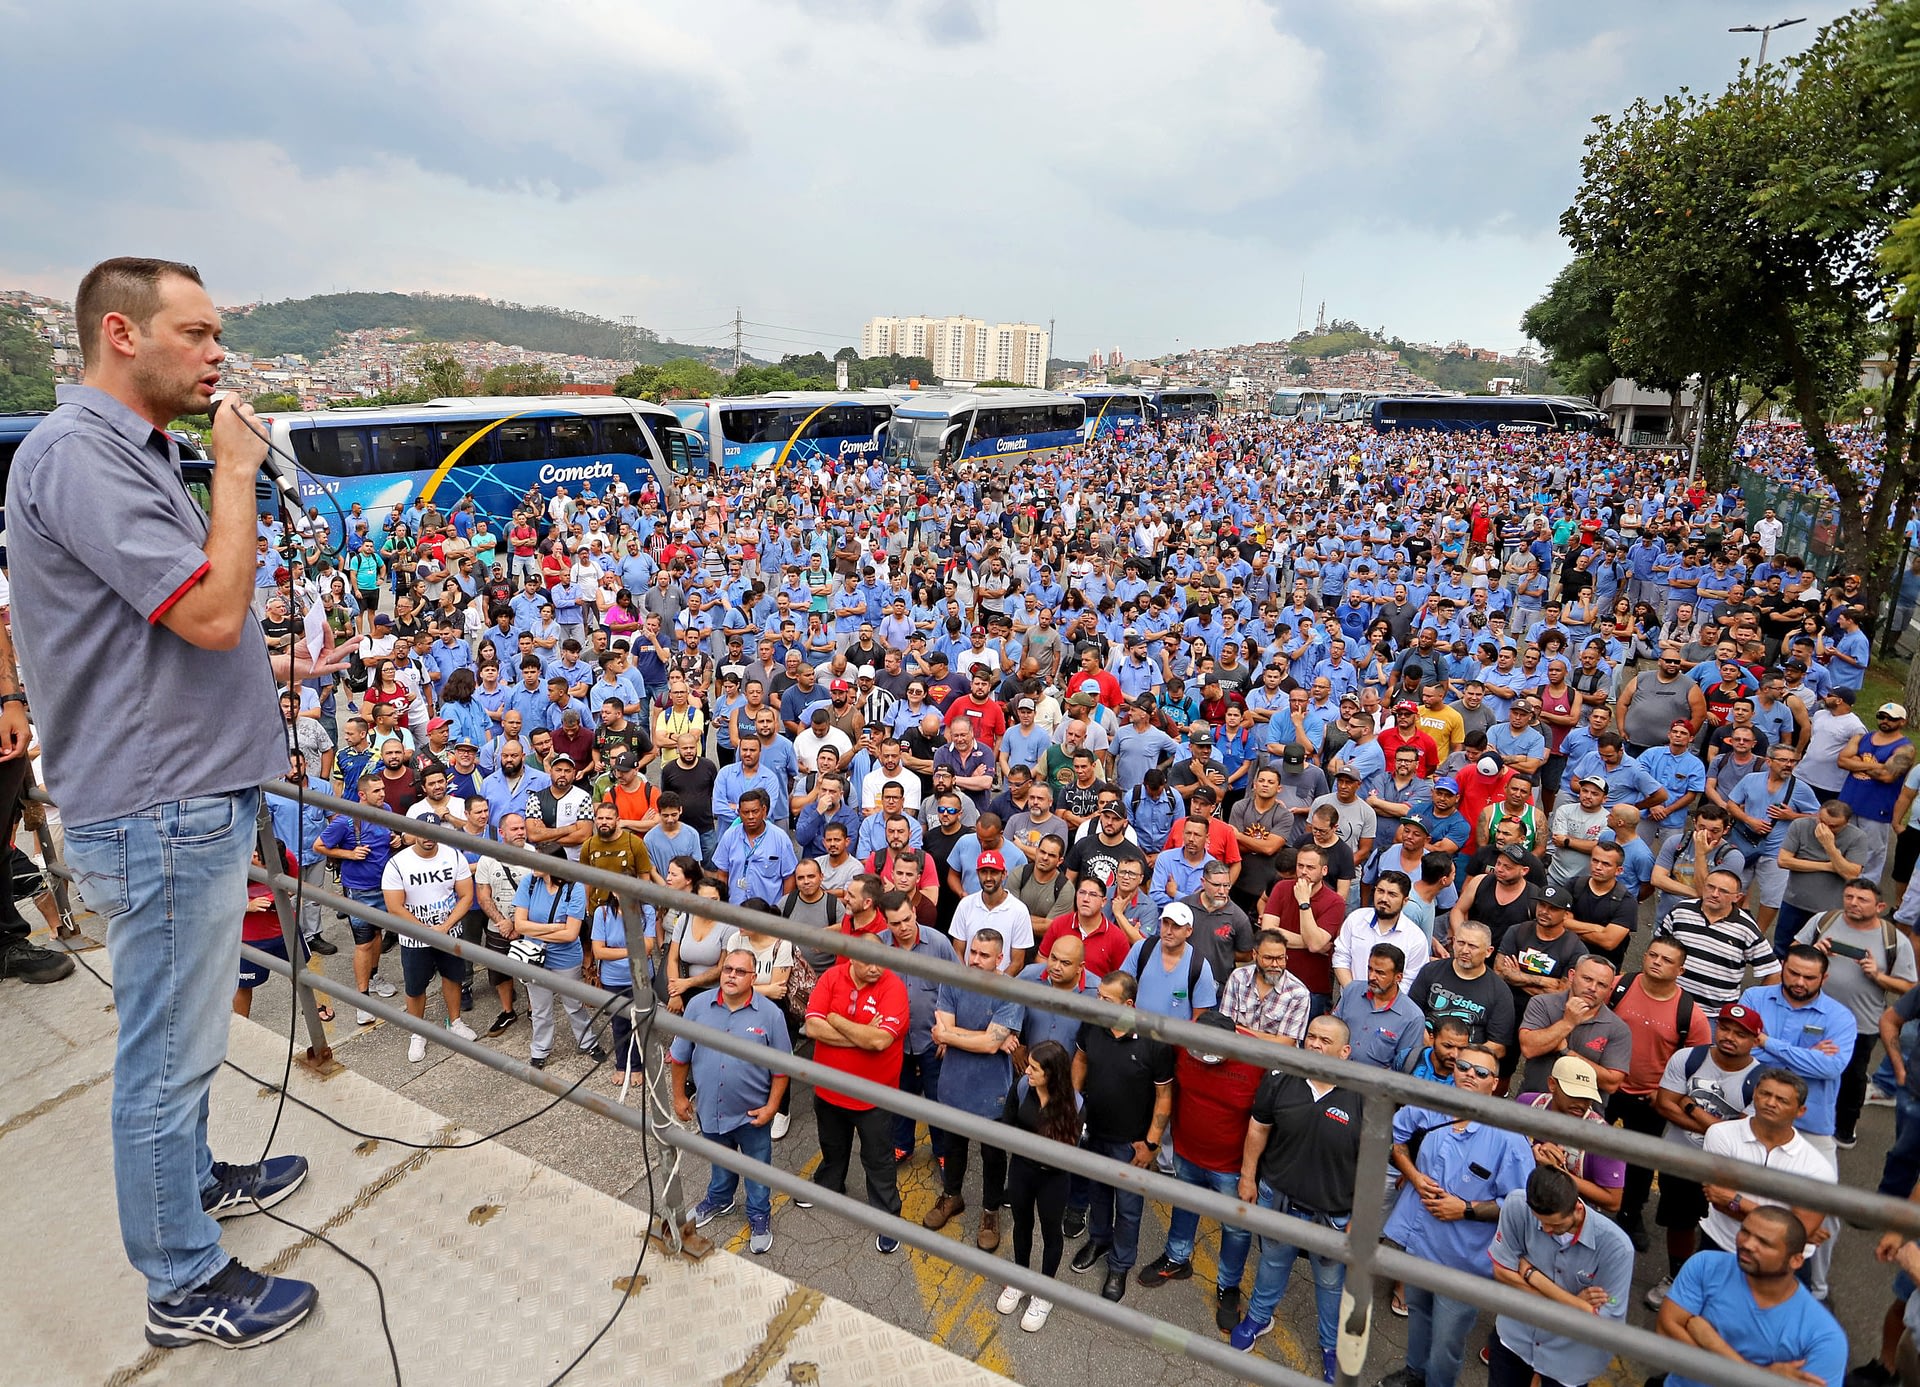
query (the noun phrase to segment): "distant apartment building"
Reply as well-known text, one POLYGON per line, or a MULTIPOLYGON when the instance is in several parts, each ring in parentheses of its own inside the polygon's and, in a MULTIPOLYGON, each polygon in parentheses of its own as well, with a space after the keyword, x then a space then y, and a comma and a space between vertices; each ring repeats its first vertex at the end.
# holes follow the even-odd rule
POLYGON ((893 355, 922 356, 930 360, 939 379, 977 382, 1004 378, 1035 387, 1045 386, 1050 343, 1047 329, 1034 323, 987 323, 977 318, 953 317, 873 317, 863 326, 859 351, 863 358, 893 355))

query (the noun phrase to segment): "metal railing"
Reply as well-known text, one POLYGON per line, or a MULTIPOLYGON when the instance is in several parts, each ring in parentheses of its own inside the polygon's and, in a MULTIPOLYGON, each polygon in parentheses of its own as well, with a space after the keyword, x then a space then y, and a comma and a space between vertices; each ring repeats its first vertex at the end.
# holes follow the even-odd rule
MULTIPOLYGON (((662 1068, 657 1040, 683 1037, 733 1057, 1037 1161, 1338 1260, 1348 1267, 1337 1354, 1341 1387, 1353 1387, 1363 1370, 1379 1278, 1397 1279, 1485 1310, 1528 1322, 1652 1367, 1728 1387, 1778 1387, 1778 1376, 1632 1325, 1584 1312, 1380 1244, 1395 1108, 1414 1105, 1837 1216, 1850 1224, 1920 1236, 1920 1205, 1718 1156, 1693 1148, 1369 1066, 1031 983, 704 898, 308 790, 306 804, 610 892, 634 919, 640 905, 695 909, 704 917, 994 997, 1359 1091, 1366 1097, 1351 1220, 1345 1233, 1061 1143, 699 1025, 659 1007, 638 971, 631 998, 423 927, 276 870, 251 869, 252 878, 273 888, 290 959, 300 958, 293 895, 588 1004, 598 1013, 625 1007, 647 1049, 645 1075, 649 1096, 662 1068)), ((1292 1387, 1316 1381, 1281 1365, 951 1239, 688 1131, 647 1102, 637 1109, 559 1078, 282 958, 243 945, 243 956, 291 979, 315 1064, 332 1059, 314 993, 325 994, 596 1114, 972 1272, 1047 1299, 1115 1330, 1249 1381, 1292 1387)), ((675 1169, 651 1212, 661 1235, 677 1246, 691 1209, 675 1169)), ((50 874, 73 878, 43 834, 50 874)), ((262 822, 262 861, 276 861, 270 829, 262 822)), ((293 799, 296 787, 275 780, 264 791, 293 799)))

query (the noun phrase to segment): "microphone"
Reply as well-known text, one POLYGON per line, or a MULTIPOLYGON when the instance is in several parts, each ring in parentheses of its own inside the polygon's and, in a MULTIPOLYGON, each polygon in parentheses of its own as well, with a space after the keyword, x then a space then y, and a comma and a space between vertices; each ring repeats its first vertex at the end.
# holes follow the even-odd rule
MULTIPOLYGON (((242 420, 245 425, 267 442, 269 452, 262 465, 262 470, 274 486, 286 511, 289 522, 297 525, 303 519, 305 512, 297 484, 297 476, 286 456, 254 422, 242 420)), ((209 401, 208 414, 210 431, 220 409, 230 398, 230 392, 216 392, 209 401)))

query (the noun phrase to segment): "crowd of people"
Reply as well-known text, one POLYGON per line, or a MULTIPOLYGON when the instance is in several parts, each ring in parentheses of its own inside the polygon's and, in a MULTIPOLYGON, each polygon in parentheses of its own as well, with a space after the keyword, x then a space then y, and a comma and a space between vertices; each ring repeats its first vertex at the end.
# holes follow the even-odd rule
MULTIPOLYGON (((634 914, 565 880, 274 799, 276 832, 300 871, 360 902, 611 990, 650 988, 676 1015, 1336 1230, 1352 1216, 1364 1094, 1090 1024, 709 919, 702 898, 1131 1006, 1832 1180, 1869 1103, 1896 1109, 1882 1190, 1907 1197, 1920 1169, 1914 925, 1920 922, 1920 771, 1901 705, 1860 706, 1875 627, 1856 574, 1816 583, 1775 520, 1685 481, 1668 460, 1588 437, 1385 434, 1223 416, 1171 423, 991 471, 724 474, 657 488, 532 492, 509 516, 411 503, 394 516, 261 520, 257 588, 268 644, 357 639, 352 665, 287 699, 293 777, 374 806, 676 888, 686 907, 634 914)), ((1386 1237, 1455 1271, 1619 1320, 1641 1299, 1669 1337, 1839 1387, 1847 1341, 1824 1306, 1838 1225, 1814 1212, 1452 1117, 1443 1099, 1396 1113, 1386 1237), (1633 1280, 1652 1222, 1665 1242, 1660 1275, 1633 1280)), ((927 1131, 941 1186, 927 1228, 974 1216, 973 1238, 1045 1273, 1098 1273, 1107 1299, 1193 1277, 1198 1217, 1177 1212, 1157 1254, 1142 1257, 1142 1197, 983 1142, 927 1131)), ((529 1017, 535 1066, 578 1050, 625 1086, 645 1065, 619 1015, 605 1034, 574 999, 491 971, 484 994, 462 960, 400 938, 398 981, 411 1014, 498 1038, 529 1017)), ((791 1125, 788 1081, 680 1039, 669 1056, 676 1112, 707 1136, 765 1161, 791 1125)), ((910 1122, 823 1087, 812 1094, 820 1186, 843 1190, 856 1139, 869 1202, 899 1212, 898 1171, 923 1140, 910 1122)), ((1298 1249, 1224 1227, 1213 1297, 1219 1329, 1244 1351, 1270 1330, 1298 1249)), ((1478 1312, 1447 1294, 1408 1285, 1390 1303, 1410 1324, 1395 1387, 1452 1387, 1478 1312)), ((1482 1353, 1495 1387, 1591 1381, 1610 1354, 1503 1316, 1482 1353)), ((358 986, 391 995, 380 927, 308 909, 301 930, 317 953, 348 947, 358 986)), ((1344 1265, 1313 1256, 1318 1342, 1330 1382, 1344 1265)), ((1884 1347, 1853 1375, 1865 1387, 1893 1381, 1904 1310, 1895 1303, 1884 1347)), ((718 1168, 693 1218, 706 1227, 736 1208, 736 1179, 718 1168)), ((770 1193, 746 1183, 750 1250, 773 1247, 770 1193)), ((997 1307, 1037 1332, 1052 1304, 1008 1287, 997 1307)))

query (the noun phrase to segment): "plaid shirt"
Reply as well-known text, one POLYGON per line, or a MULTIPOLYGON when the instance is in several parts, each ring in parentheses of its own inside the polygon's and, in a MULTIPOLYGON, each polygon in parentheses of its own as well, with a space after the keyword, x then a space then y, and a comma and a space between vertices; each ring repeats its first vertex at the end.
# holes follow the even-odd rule
POLYGON ((1300 1044, 1304 1039, 1310 1017, 1312 996, 1307 987, 1290 973, 1284 973, 1279 982, 1262 997, 1258 990, 1256 965, 1248 964, 1235 969, 1230 975, 1221 994, 1219 1009, 1239 1027, 1268 1034, 1288 1036, 1300 1044))

